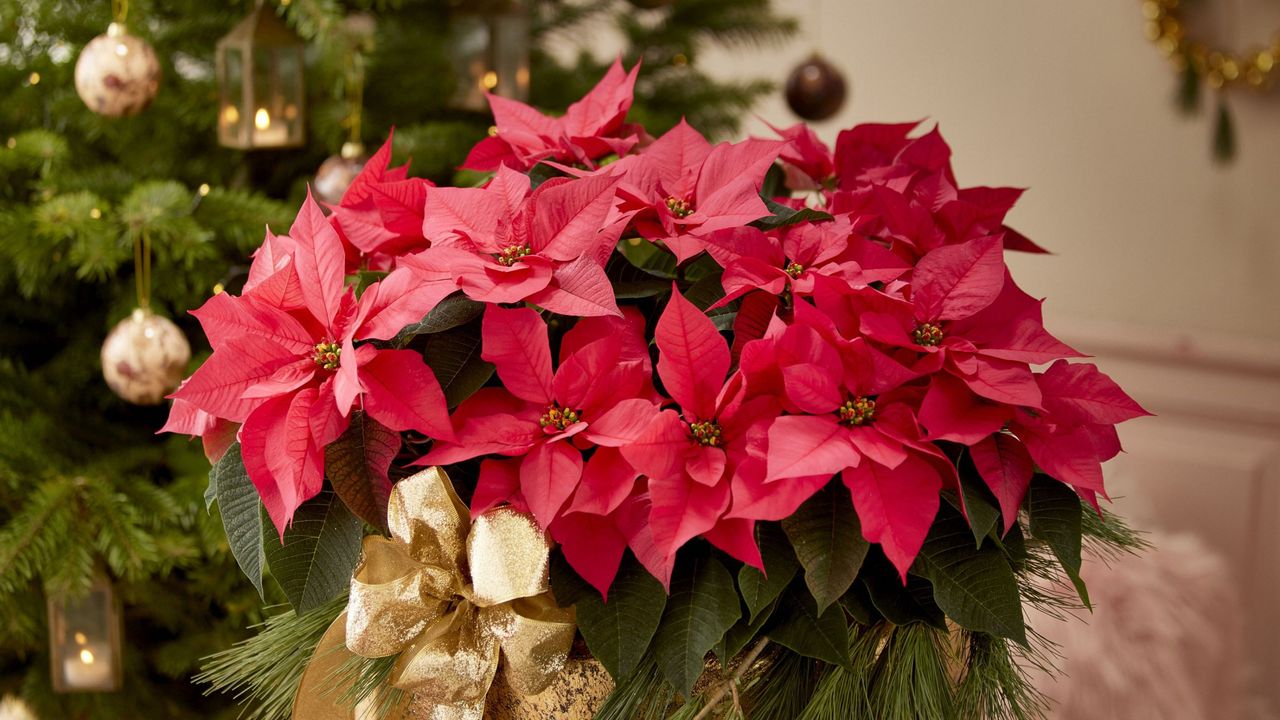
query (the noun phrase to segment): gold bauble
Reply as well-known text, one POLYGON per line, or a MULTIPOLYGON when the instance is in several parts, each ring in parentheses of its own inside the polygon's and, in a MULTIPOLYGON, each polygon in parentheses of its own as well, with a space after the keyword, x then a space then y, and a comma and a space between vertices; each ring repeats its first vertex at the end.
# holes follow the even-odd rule
POLYGON ((368 159, 361 148, 352 153, 344 146, 343 153, 330 156, 321 164, 316 173, 312 188, 316 198, 321 201, 330 204, 338 204, 350 185, 363 168, 368 159))
POLYGON ((76 63, 74 77, 76 90, 83 101, 94 112, 107 117, 123 117, 133 115, 145 109, 157 94, 161 77, 161 66, 153 49, 146 41, 127 33, 120 24, 113 23, 105 34, 97 36, 83 48, 76 63))
POLYGON ((103 375, 108 385, 116 395, 129 402, 141 405, 159 404, 167 394, 176 388, 185 374, 191 354, 189 343, 180 329, 171 321, 143 309, 135 309, 132 314, 116 325, 104 341, 101 352, 103 375))

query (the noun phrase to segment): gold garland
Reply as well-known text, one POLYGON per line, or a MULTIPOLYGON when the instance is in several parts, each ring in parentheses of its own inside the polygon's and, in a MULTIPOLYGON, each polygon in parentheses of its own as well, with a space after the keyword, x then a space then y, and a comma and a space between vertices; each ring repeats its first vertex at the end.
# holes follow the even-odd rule
POLYGON ((1142 9, 1146 22, 1146 36, 1161 52, 1172 60, 1180 71, 1192 70, 1216 89, 1225 89, 1238 86, 1246 86, 1259 91, 1274 87, 1274 68, 1280 60, 1280 31, 1275 35, 1269 47, 1257 47, 1242 55, 1209 46, 1190 35, 1182 13, 1180 0, 1143 0, 1142 9))

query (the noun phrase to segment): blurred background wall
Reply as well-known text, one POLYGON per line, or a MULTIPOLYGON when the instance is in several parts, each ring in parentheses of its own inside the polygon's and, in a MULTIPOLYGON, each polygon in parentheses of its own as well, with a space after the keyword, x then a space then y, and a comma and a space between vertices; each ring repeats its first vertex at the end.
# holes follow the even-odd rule
MULTIPOLYGON (((1158 416, 1120 428, 1128 452, 1114 463, 1108 481, 1120 509, 1140 527, 1193 532, 1228 557, 1241 591, 1254 670, 1273 703, 1280 707, 1280 625, 1273 620, 1280 585, 1280 337, 1280 94, 1232 96, 1239 150, 1233 165, 1216 164, 1210 151, 1213 102, 1196 117, 1185 117, 1174 109, 1175 72, 1144 36, 1139 0, 1083 0, 1069 3, 1017 0, 822 0, 779 0, 778 9, 801 18, 803 38, 781 49, 719 55, 708 66, 721 73, 784 74, 816 48, 845 72, 853 94, 839 115, 817 127, 826 141, 854 122, 924 119, 940 124, 953 149, 960 183, 1030 187, 1009 222, 1056 255, 1014 257, 1009 261, 1019 284, 1046 302, 1047 325, 1091 355, 1158 416)), ((1197 15, 1213 43, 1240 50, 1267 42, 1280 28, 1280 3, 1270 0, 1225 0, 1203 4, 1197 15)), ((758 105, 759 117, 782 126, 795 121, 779 93, 758 105)), ((768 134, 759 120, 748 131, 768 134)))

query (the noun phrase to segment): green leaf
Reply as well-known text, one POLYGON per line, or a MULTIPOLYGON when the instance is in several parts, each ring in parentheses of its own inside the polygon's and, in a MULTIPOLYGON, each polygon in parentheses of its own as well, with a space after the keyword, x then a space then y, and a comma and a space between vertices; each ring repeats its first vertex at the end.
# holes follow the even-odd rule
POLYGON ((781 522, 804 571, 805 582, 817 603, 818 612, 823 612, 850 588, 867 554, 870 545, 863 537, 860 524, 847 489, 839 483, 831 483, 808 500, 791 516, 781 522))
POLYGON ((339 438, 325 448, 325 473, 336 494, 347 507, 366 523, 385 532, 387 503, 391 489, 388 469, 401 448, 401 437, 399 433, 388 428, 359 410, 352 414, 349 427, 339 438))
POLYGON ((1032 479, 1028 492, 1027 503, 1030 522, 1029 530, 1032 536, 1045 542, 1050 548, 1077 590, 1083 603, 1090 607, 1088 592, 1080 576, 1082 540, 1082 507, 1080 499, 1070 487, 1046 475, 1036 474, 1032 479))
POLYGON ((667 605, 653 642, 653 652, 664 675, 677 691, 688 697, 695 682, 703 671, 706 654, 742 616, 740 601, 731 575, 718 559, 707 553, 689 558, 677 571, 667 605))
POLYGON ((677 262, 673 253, 661 246, 642 238, 632 238, 619 243, 618 249, 627 260, 637 268, 653 276, 670 280, 676 277, 677 262))
POLYGON ((752 622, 783 592, 799 570, 798 561, 780 526, 773 523, 757 523, 756 536, 764 561, 765 573, 745 564, 739 571, 737 581, 741 595, 749 611, 748 619, 752 622))
POLYGON ((974 549, 970 530, 963 516, 943 504, 917 559, 918 572, 933 583, 934 598, 947 617, 966 629, 976 632, 985 632, 1027 645, 1026 634, 1017 581, 1009 562, 1001 551, 992 545, 974 549))
POLYGON ((831 214, 810 208, 805 208, 797 210, 776 202, 769 198, 763 198, 772 215, 755 221, 751 225, 765 231, 805 222, 818 222, 829 221, 834 218, 831 214))
POLYGON ((484 305, 469 298, 459 291, 445 298, 420 321, 407 326, 398 333, 391 343, 398 347, 403 347, 413 338, 420 335, 440 333, 466 324, 479 317, 483 310, 484 305))
POLYGON ((360 554, 362 531, 360 520, 329 490, 324 491, 305 503, 295 512, 291 526, 284 533, 283 544, 272 532, 265 541, 265 552, 272 574, 280 585, 290 603, 298 613, 304 613, 325 603, 348 589, 353 571, 360 554))
POLYGON ((593 656, 600 661, 616 680, 630 676, 639 665, 653 638, 667 602, 666 593, 661 584, 628 555, 609 591, 607 603, 596 592, 588 592, 578 600, 576 606, 578 626, 593 656))
POLYGON ((425 359, 440 383, 449 407, 454 408, 486 383, 493 373, 495 367, 481 358, 481 334, 479 324, 472 322, 450 330, 430 335, 427 341, 425 359))
POLYGON ((746 648, 753 640, 759 636, 762 629, 769 621, 780 604, 780 600, 776 598, 759 612, 754 619, 743 618, 733 625, 717 645, 716 654, 723 664, 746 648))
MULTIPOLYGON (((812 598, 802 591, 793 591, 782 605, 787 609, 780 622, 766 633, 771 640, 803 656, 846 667, 850 666, 849 649, 849 630, 841 607, 835 604, 819 615, 812 598)), ((775 613, 775 621, 780 620, 775 613)))
POLYGON ((217 498, 217 479, 211 468, 209 475, 209 481, 203 496, 206 507, 206 512, 210 512, 213 505, 217 498))
POLYGON ((565 177, 565 172, 545 163, 538 163, 527 172, 531 182, 531 188, 535 189, 547 180, 558 177, 565 177))
POLYGON ((882 620, 882 615, 875 607, 864 582, 857 582, 840 598, 840 604, 853 619, 863 626, 871 626, 882 620))
POLYGON ((946 491, 943 495, 952 506, 965 511, 977 546, 981 546, 984 540, 992 533, 1000 519, 1000 512, 995 498, 981 478, 969 455, 966 452, 959 466, 959 473, 962 496, 952 491, 946 491))
POLYGON ((670 279, 658 276, 636 266, 621 253, 615 252, 610 257, 605 267, 606 276, 610 279, 616 297, 620 299, 634 299, 654 296, 670 290, 671 286, 670 279))
POLYGON ((568 607, 576 605, 584 598, 590 595, 600 595, 593 587, 576 573, 560 551, 554 551, 551 556, 549 566, 549 577, 551 589, 557 604, 561 607, 568 607))
POLYGON ((865 588, 869 598, 875 609, 891 623, 902 626, 920 622, 945 631, 945 616, 933 598, 933 589, 928 581, 914 574, 909 574, 905 587, 897 571, 880 552, 875 552, 864 565, 861 583, 865 588))
POLYGON ((210 486, 215 488, 222 522, 231 551, 241 569, 265 600, 263 585, 264 557, 264 519, 259 493, 247 475, 242 459, 240 443, 234 442, 210 471, 210 486))

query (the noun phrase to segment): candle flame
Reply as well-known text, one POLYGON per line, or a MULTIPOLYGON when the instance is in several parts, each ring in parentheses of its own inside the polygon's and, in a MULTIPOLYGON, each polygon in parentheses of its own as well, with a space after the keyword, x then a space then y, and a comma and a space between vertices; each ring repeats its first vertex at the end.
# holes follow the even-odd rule
POLYGON ((80 659, 83 664, 90 665, 95 662, 95 657, 91 650, 87 649, 82 649, 79 654, 80 659))
POLYGON ((223 110, 223 118, 224 124, 233 125, 237 123, 240 117, 238 109, 232 105, 226 105, 223 110))
POLYGON ((271 118, 268 112, 265 108, 260 108, 255 112, 254 122, 257 129, 264 130, 270 127, 271 123, 271 118))
POLYGON ((79 645, 84 645, 87 643, 87 639, 86 635, 82 632, 76 632, 74 635, 75 642, 79 645))

